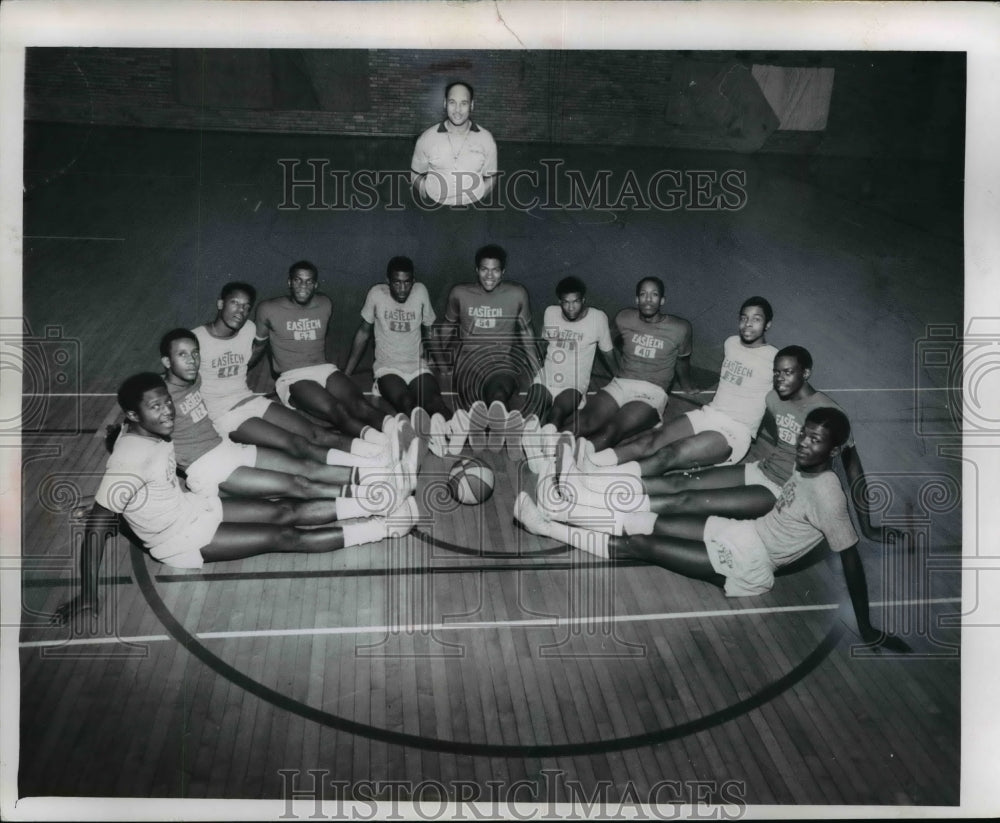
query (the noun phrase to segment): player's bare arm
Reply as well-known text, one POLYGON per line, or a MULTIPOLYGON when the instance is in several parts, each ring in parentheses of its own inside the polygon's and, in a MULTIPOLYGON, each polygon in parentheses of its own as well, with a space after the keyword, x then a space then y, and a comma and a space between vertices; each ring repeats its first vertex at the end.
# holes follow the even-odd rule
POLYGON ((353 338, 351 347, 344 370, 345 375, 352 375, 366 350, 373 335, 374 329, 374 325, 362 319, 353 338))

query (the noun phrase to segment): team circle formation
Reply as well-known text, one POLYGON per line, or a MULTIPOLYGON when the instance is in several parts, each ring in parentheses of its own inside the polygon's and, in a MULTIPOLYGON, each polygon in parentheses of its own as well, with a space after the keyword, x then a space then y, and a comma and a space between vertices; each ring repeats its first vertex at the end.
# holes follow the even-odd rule
MULTIPOLYGON (((777 569, 803 559, 821 543, 839 556, 862 639, 902 649, 906 644, 870 625, 865 574, 845 492, 831 462, 842 461, 864 538, 882 541, 867 512, 865 478, 847 416, 829 396, 811 386, 812 355, 799 344, 778 349, 765 339, 775 319, 768 299, 752 295, 733 307, 733 333, 725 342, 716 386, 694 386, 691 372, 692 326, 666 310, 666 285, 655 275, 638 279, 633 303, 610 316, 588 300, 586 283, 573 275, 551 284, 555 302, 545 308, 537 334, 528 290, 507 276, 507 251, 492 242, 474 251, 472 277, 451 287, 440 318, 409 257, 393 256, 360 307, 360 320, 343 367, 327 362, 326 346, 335 307, 317 266, 305 259, 290 264, 285 293, 260 301, 254 284, 232 281, 221 288, 213 321, 163 333, 158 347, 162 371, 127 376, 116 393, 123 421, 108 434, 109 459, 88 517, 81 559, 81 591, 57 611, 57 620, 100 608, 97 582, 110 523, 117 523, 159 563, 185 569, 272 552, 317 553, 404 537, 421 518, 414 490, 428 454, 450 461, 450 489, 460 503, 477 504, 491 496, 494 476, 474 453, 501 450, 534 473, 535 489, 518 493, 511 516, 525 530, 608 560, 638 560, 723 588, 727 596, 752 596, 771 590, 777 569), (250 370, 264 361, 276 376, 273 396, 253 392, 247 383, 250 370), (370 345, 374 346, 371 391, 364 391, 354 376, 370 345), (665 415, 671 392, 695 408, 682 415, 665 415)), ((497 164, 492 136, 472 121, 472 89, 459 82, 445 90, 446 120, 419 137, 413 160, 415 190, 451 206, 484 196, 497 164), (440 169, 457 169, 476 183, 449 193, 440 191, 440 169)))

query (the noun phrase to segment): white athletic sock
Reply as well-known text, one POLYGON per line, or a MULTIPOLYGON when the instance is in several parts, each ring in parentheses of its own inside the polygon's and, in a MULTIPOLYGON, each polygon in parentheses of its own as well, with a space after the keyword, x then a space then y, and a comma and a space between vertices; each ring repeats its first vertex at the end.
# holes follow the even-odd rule
POLYGON ((647 535, 652 534, 658 514, 650 511, 633 511, 622 513, 620 516, 624 533, 630 535, 647 535))
POLYGON ((618 457, 612 448, 607 448, 599 452, 594 451, 593 445, 588 441, 589 448, 586 453, 588 458, 594 465, 601 466, 617 466, 618 462, 618 457))
MULTIPOLYGON (((586 470, 586 473, 591 476, 604 475, 629 475, 637 479, 641 477, 641 470, 637 461, 631 461, 618 465, 593 465, 586 470)), ((580 467, 582 471, 584 467, 580 467)))
POLYGON ((552 520, 562 523, 568 523, 585 528, 587 530, 619 535, 623 534, 623 526, 619 515, 606 506, 592 506, 579 503, 566 501, 561 505, 553 503, 552 508, 544 508, 545 515, 552 520))
POLYGON ((566 480, 574 491, 582 492, 586 490, 599 495, 605 500, 605 504, 624 511, 650 511, 650 501, 641 480, 628 475, 582 474, 567 474, 566 480))
POLYGON ((619 512, 650 512, 650 497, 645 494, 641 483, 631 478, 620 478, 618 483, 612 478, 604 488, 594 489, 584 484, 585 476, 579 475, 571 475, 562 481, 567 488, 565 495, 579 503, 590 506, 603 506, 619 512))
POLYGON ((383 518, 373 517, 367 517, 362 519, 347 521, 342 524, 344 543, 345 547, 360 545, 373 542, 377 542, 386 539, 387 534, 386 523, 383 518))
POLYGON ((373 461, 369 458, 362 457, 354 454, 337 449, 332 448, 327 450, 326 459, 326 464, 332 466, 344 466, 353 467, 363 465, 373 465, 373 461))
POLYGON ((566 544, 574 548, 604 559, 609 559, 609 551, 608 547, 610 538, 609 534, 563 523, 551 522, 548 537, 566 544))
POLYGON ((362 497, 339 497, 336 501, 336 507, 337 519, 341 521, 357 518, 367 518, 375 514, 365 506, 366 498, 362 497))
POLYGON ((379 442, 374 442, 358 438, 354 438, 351 442, 350 449, 350 454, 360 457, 367 457, 371 458, 384 456, 386 446, 388 442, 386 438, 379 442))
POLYGON ((368 465, 358 465, 355 470, 354 477, 357 484, 362 485, 368 482, 379 481, 387 482, 392 474, 397 473, 398 470, 396 466, 390 466, 380 465, 376 466, 368 465))

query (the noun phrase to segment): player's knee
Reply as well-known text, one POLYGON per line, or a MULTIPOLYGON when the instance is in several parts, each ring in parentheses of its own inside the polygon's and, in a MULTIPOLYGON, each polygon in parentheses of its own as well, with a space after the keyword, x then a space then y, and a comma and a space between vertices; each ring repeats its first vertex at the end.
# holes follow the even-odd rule
POLYGON ((351 416, 357 418, 362 418, 370 411, 371 407, 364 397, 360 395, 350 398, 346 406, 351 416))
POLYGON ((670 495, 664 499, 664 507, 660 513, 663 514, 678 514, 691 513, 700 509, 701 499, 699 494, 690 490, 684 490, 670 495))
POLYGON ((292 525, 282 525, 277 532, 277 543, 280 551, 293 552, 301 550, 301 539, 302 533, 292 525))
POLYGON ((285 526, 293 525, 297 520, 299 505, 291 501, 279 501, 276 505, 273 521, 276 525, 285 526))
POLYGON ((304 496, 311 492, 313 488, 313 483, 309 478, 301 474, 293 474, 291 477, 291 484, 292 490, 300 496, 304 496))
POLYGON ((669 445, 661 448, 654 452, 650 458, 650 464, 656 471, 663 472, 669 471, 676 467, 677 461, 677 454, 676 450, 673 446, 669 445))
POLYGON ((310 443, 304 436, 297 434, 292 434, 290 438, 290 449, 292 453, 301 458, 307 458, 309 454, 309 449, 310 443))

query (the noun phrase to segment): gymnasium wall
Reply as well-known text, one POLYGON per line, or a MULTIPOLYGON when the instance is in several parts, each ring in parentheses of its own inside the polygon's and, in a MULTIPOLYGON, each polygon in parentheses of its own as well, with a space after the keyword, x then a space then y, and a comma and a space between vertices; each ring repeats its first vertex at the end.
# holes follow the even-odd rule
POLYGON ((644 146, 942 160, 961 152, 964 141, 964 53, 623 52, 603 51, 228 50, 31 48, 26 58, 26 119, 30 121, 179 129, 411 137, 441 116, 442 87, 452 79, 468 79, 476 86, 477 116, 502 141, 613 146, 644 146), (754 65, 833 69, 833 86, 826 126, 822 131, 783 130, 753 77, 754 65))

